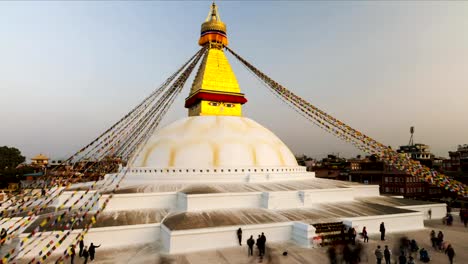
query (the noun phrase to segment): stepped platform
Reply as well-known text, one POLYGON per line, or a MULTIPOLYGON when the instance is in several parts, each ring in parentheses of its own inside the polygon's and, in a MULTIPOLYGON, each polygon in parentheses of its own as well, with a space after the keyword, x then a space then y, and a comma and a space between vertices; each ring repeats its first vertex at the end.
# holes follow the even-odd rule
MULTIPOLYGON (((309 180, 259 183, 155 184, 148 186, 122 190, 114 196, 96 223, 86 236, 86 241, 92 241, 98 244, 103 244, 103 249, 119 248, 130 244, 135 245, 153 243, 160 245, 161 251, 173 254, 226 247, 235 246, 237 242, 235 238, 236 231, 240 226, 244 231, 244 236, 256 235, 264 231, 270 242, 280 242, 291 241, 303 247, 313 247, 313 238, 317 236, 313 224, 341 222, 348 227, 353 226, 359 230, 366 226, 370 235, 378 232, 378 228, 381 222, 385 222, 387 229, 397 232, 422 229, 426 210, 432 210, 434 218, 445 215, 445 205, 391 197, 379 197, 378 186, 325 180, 313 178, 309 180), (123 241, 115 237, 126 237, 123 241), (198 241, 213 241, 202 243, 198 241)), ((45 246, 47 242, 55 237, 57 231, 68 230, 67 226, 62 224, 53 228, 47 227, 33 236, 38 237, 36 246, 45 246)), ((21 239, 29 235, 51 212, 35 217, 19 237, 21 239)), ((63 244, 69 244, 95 213, 97 205, 80 225, 76 226, 63 244)), ((101 205, 109 195, 105 193, 90 192, 84 195, 83 202, 98 199, 101 205)), ((66 192, 55 201, 58 204, 70 198, 71 192, 66 192)), ((77 202, 74 198, 68 200, 69 206, 77 202)), ((61 212, 51 218, 52 223, 61 212)), ((78 208, 83 205, 78 202, 74 206, 78 208)), ((80 191, 77 196, 85 193, 80 191)), ((71 214, 78 212, 74 210, 71 214)))

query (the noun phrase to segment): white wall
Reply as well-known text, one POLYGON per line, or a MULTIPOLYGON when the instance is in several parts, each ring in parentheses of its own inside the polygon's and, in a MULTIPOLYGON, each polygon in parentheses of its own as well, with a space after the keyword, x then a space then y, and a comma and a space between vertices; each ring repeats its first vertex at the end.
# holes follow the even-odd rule
POLYGON ((375 197, 380 195, 379 189, 379 185, 352 185, 352 189, 354 190, 354 197, 375 197))
POLYGON ((262 193, 262 200, 263 198, 262 204, 264 208, 271 209, 278 209, 295 208, 305 206, 300 196, 298 191, 282 191, 280 192, 266 192, 262 193))
POLYGON ((335 202, 346 202, 353 201, 355 192, 352 188, 335 188, 331 189, 317 189, 297 191, 262 192, 262 207, 269 209, 280 209, 301 208, 312 207, 317 204, 335 202))
MULTIPOLYGON (((75 208, 80 208, 86 204, 87 204, 86 207, 89 208, 97 198, 99 198, 100 194, 95 191, 89 191, 87 194, 85 191, 71 192, 73 191, 68 191, 63 193, 58 197, 57 197, 52 205, 57 207, 62 205, 63 203, 65 208, 72 206, 75 208), (77 202, 76 204, 74 203, 77 202)), ((99 204, 99 203, 97 203, 93 206, 96 210, 99 204)))
MULTIPOLYGON (((194 211, 233 208, 257 208, 278 209, 301 208, 312 207, 316 204, 323 203, 352 201, 356 197, 376 196, 375 193, 379 189, 374 186, 354 186, 347 188, 313 189, 308 190, 292 191, 256 192, 224 193, 198 194, 188 194, 176 192, 117 194, 115 194, 106 207, 106 211, 120 210, 145 209, 149 208, 172 209, 176 209, 182 211, 194 211)), ((100 207, 108 195, 103 195, 100 199, 100 207)), ((64 195, 61 200, 67 199, 64 195)), ((66 195, 71 195, 67 191, 66 195)))
POLYGON ((304 198, 304 205, 305 207, 320 203, 341 202, 348 202, 354 200, 354 190, 351 188, 333 188, 329 189, 304 190, 299 192, 304 198))
POLYGON ((306 223, 300 222, 295 222, 293 223, 292 234, 292 240, 298 244, 299 245, 305 247, 311 247, 312 245, 312 238, 315 236, 316 232, 315 234, 316 229, 311 225, 306 223))
POLYGON ((384 222, 386 233, 391 233, 409 231, 419 230, 424 228, 423 218, 424 219, 423 213, 419 212, 412 213, 406 213, 387 215, 370 216, 349 218, 342 218, 345 225, 355 227, 357 232, 361 232, 365 225, 369 234, 377 234, 381 232, 379 230, 381 222, 384 222))
POLYGON ((291 239, 292 229, 293 222, 289 222, 285 223, 278 223, 243 226, 235 226, 210 228, 191 230, 169 231, 163 227, 162 242, 167 253, 179 253, 196 251, 239 246, 236 234, 237 229, 241 227, 243 231, 242 243, 245 246, 247 240, 252 234, 255 240, 258 235, 264 232, 268 242, 273 242, 286 241, 291 239))
POLYGON ((440 203, 438 204, 425 204, 421 205, 405 206, 400 206, 396 208, 400 208, 405 209, 421 212, 423 213, 424 220, 428 220, 429 216, 428 212, 430 208, 431 212, 431 219, 441 219, 446 216, 447 212, 447 205, 444 203, 440 203))
MULTIPOLYGON (((135 245, 149 243, 155 243, 159 242, 160 236, 160 223, 155 224, 149 224, 112 227, 92 228, 86 235, 84 239, 85 245, 89 245, 91 242, 97 245, 101 245, 100 249, 105 249, 121 247, 131 245, 135 245)), ((25 253, 27 257, 33 257, 37 255, 42 248, 43 250, 49 241, 58 241, 55 237, 56 234, 61 234, 60 239, 64 233, 57 231, 54 232, 43 232, 35 234, 29 241, 33 241, 32 244, 26 246, 19 257, 23 257, 25 253), (28 253, 29 249, 33 248, 37 247, 28 253)), ((53 253, 55 255, 62 254, 78 235, 81 230, 73 230, 69 236, 64 241, 53 253)), ((21 239, 29 235, 29 233, 20 234, 20 239, 21 239)), ((18 246, 16 250, 20 250, 18 246)), ((46 251, 50 249, 49 247, 46 251)))
MULTIPOLYGON (((121 194, 115 194, 109 202, 106 208, 106 211, 122 210, 145 209, 172 209, 177 207, 177 192, 164 192, 162 193, 143 193, 121 194)), ((108 197, 108 195, 103 195, 99 201, 100 207, 108 197)))
POLYGON ((205 194, 192 194, 188 195, 183 193, 179 193, 179 197, 178 202, 183 204, 178 205, 179 209, 185 208, 186 211, 210 210, 217 209, 247 208, 260 208, 261 204, 261 192, 244 192, 240 193, 227 193, 205 194))
POLYGON ((268 167, 222 168, 191 168, 187 169, 177 168, 167 169, 143 167, 134 168, 130 168, 125 179, 120 185, 122 186, 147 183, 152 182, 191 183, 207 182, 258 182, 281 181, 301 180, 315 178, 315 172, 306 172, 306 167, 300 166, 295 167, 268 167))
MULTIPOLYGON (((15 217, 11 218, 0 218, 0 229, 5 228, 9 234, 27 220, 28 217, 23 217, 25 218, 19 217, 15 217)), ((16 232, 15 230, 15 234, 19 234, 25 230, 32 222, 34 222, 37 217, 33 217, 30 222, 22 227, 20 227, 16 232)), ((12 241, 9 239, 4 243, 9 243, 12 241)))

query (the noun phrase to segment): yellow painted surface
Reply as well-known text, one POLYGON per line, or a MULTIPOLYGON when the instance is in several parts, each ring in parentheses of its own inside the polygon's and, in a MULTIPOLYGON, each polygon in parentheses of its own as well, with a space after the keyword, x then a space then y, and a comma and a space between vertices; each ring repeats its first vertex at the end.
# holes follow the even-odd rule
POLYGON ((214 102, 202 100, 199 104, 195 105, 189 109, 189 116, 210 115, 219 115, 238 116, 242 116, 242 105, 238 103, 234 103, 214 102))
MULTIPOLYGON (((233 94, 242 96, 236 77, 222 49, 214 48, 210 48, 207 54, 204 58, 199 68, 191 89, 191 92, 188 98, 199 92, 205 92, 233 94)), ((208 115, 217 115, 240 116, 242 115, 242 105, 238 103, 218 102, 214 102, 202 100, 199 104, 192 106, 189 110, 189 116, 208 115)))
POLYGON ((215 48, 211 48, 208 52, 203 61, 198 71, 195 79, 192 86, 190 95, 195 94, 199 89, 216 91, 223 92, 236 93, 240 93, 240 89, 235 75, 223 51, 219 49, 215 48))

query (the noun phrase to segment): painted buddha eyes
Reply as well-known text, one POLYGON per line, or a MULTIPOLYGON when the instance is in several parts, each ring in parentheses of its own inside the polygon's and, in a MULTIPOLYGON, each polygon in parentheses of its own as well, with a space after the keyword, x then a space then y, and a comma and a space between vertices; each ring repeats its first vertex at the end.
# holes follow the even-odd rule
POLYGON ((211 106, 216 106, 214 107, 224 105, 226 107, 231 108, 235 107, 235 104, 229 103, 212 102, 211 102, 209 102, 210 107, 211 106))

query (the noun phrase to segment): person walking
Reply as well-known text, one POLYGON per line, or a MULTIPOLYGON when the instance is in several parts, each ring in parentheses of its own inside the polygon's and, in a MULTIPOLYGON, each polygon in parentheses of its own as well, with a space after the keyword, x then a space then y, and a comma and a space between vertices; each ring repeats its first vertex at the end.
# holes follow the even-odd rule
POLYGON ((379 228, 381 235, 381 241, 385 241, 385 230, 386 232, 385 226, 383 221, 380 225, 380 230, 379 228))
POLYGON ((423 263, 428 263, 430 261, 430 257, 427 250, 424 248, 423 248, 419 251, 420 259, 423 263))
POLYGON ((443 235, 442 231, 439 231, 437 237, 437 245, 439 250, 442 250, 443 243, 444 239, 444 235, 443 235))
POLYGON ((248 240, 247 239, 248 251, 248 256, 253 256, 253 247, 255 243, 255 239, 254 241, 252 234, 248 240))
POLYGON ((463 221, 465 228, 466 228, 468 224, 468 209, 466 209, 463 211, 463 215, 464 219, 463 217, 463 221))
POLYGON ((351 243, 354 245, 355 245, 355 242, 357 234, 356 230, 354 227, 350 228, 350 233, 349 231, 351 243))
POLYGON ((431 207, 428 211, 428 216, 429 220, 431 220, 432 214, 432 212, 431 207))
POLYGON ((432 230, 430 234, 430 238, 431 242, 433 248, 436 249, 437 247, 436 248, 437 244, 437 238, 434 230, 432 230))
POLYGON ((256 245, 259 253, 258 253, 260 257, 261 255, 261 251, 262 253, 261 246, 261 242, 262 238, 261 240, 261 235, 258 235, 258 237, 256 241, 256 245))
POLYGON ((83 238, 81 238, 79 242, 79 257, 81 258, 83 256, 84 244, 83 238))
POLYGON ((84 259, 84 260, 83 264, 87 264, 88 259, 89 257, 89 253, 87 247, 88 246, 85 246, 82 252, 82 256, 84 259))
POLYGON ((239 242, 239 246, 243 245, 241 244, 242 238, 242 230, 240 227, 237 231, 237 237, 239 242))
POLYGON ((445 249, 445 255, 446 253, 449 259, 449 263, 452 264, 453 264, 453 260, 455 255, 455 252, 452 246, 451 245, 450 243, 447 247, 446 251, 445 249))
POLYGON ((330 246, 327 251, 328 259, 329 257, 330 264, 337 264, 337 255, 336 250, 334 246, 330 246))
POLYGON ((362 231, 362 235, 363 235, 364 242, 367 242, 368 244, 369 239, 367 231, 365 226, 364 226, 362 231))
POLYGON ((399 264, 407 264, 407 259, 403 251, 399 257, 399 264))
POLYGON ((261 244, 262 256, 266 255, 265 254, 266 246, 266 237, 262 231, 261 238, 261 244))
POLYGON ((347 232, 348 234, 348 238, 349 242, 352 242, 353 240, 353 228, 351 227, 349 227, 347 232))
POLYGON ((380 245, 378 245, 374 253, 376 257, 377 262, 375 263, 380 264, 382 263, 383 255, 380 245))
POLYGON ((389 248, 388 249, 388 245, 385 245, 384 254, 385 264, 390 264, 391 262, 391 252, 389 248))
POLYGON ((69 254, 70 258, 70 263, 73 264, 74 264, 74 259, 76 254, 75 249, 75 245, 71 245, 73 246, 70 246, 69 254))
POLYGON ((95 257, 95 249, 100 247, 102 245, 95 246, 92 242, 89 247, 88 253, 89 251, 90 260, 93 261, 95 257))

